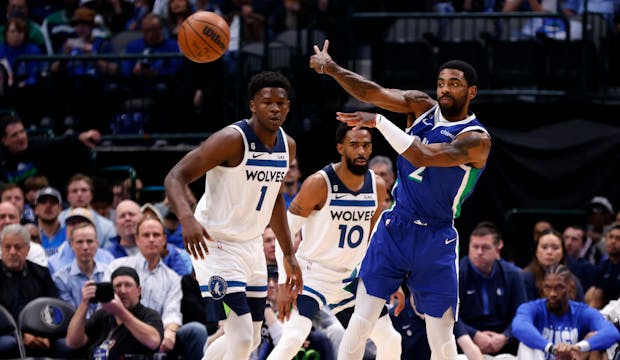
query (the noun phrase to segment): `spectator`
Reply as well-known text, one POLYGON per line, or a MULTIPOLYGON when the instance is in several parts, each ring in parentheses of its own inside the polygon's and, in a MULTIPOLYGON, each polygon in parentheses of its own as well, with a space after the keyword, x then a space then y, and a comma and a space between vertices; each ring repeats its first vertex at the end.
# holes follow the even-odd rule
MULTIPOLYGON (((3 35, 3 40, 0 44, 0 59, 6 59, 5 66, 8 65, 7 69, 9 76, 9 84, 13 89, 20 88, 29 87, 37 83, 39 72, 39 67, 37 63, 32 61, 26 62, 15 62, 18 57, 24 55, 38 55, 42 53, 40 47, 28 40, 29 31, 28 26, 25 20, 18 17, 8 19, 6 27, 0 28, 3 35)), ((17 93, 15 99, 24 100, 18 96, 22 94, 17 93)))
POLYGON ((566 227, 563 233, 563 239, 567 254, 567 264, 571 272, 578 277, 584 289, 589 289, 593 282, 595 274, 595 267, 582 256, 582 252, 584 248, 586 238, 584 228, 578 225, 572 225, 567 227, 566 227))
POLYGON ((294 197, 296 196, 300 189, 301 185, 301 179, 302 175, 299 166, 299 162, 297 156, 291 163, 289 168, 285 175, 284 182, 284 190, 283 194, 286 204, 287 210, 289 206, 294 197))
POLYGON ((61 211, 62 201, 60 193, 55 189, 51 187, 47 187, 40 190, 37 194, 35 209, 35 213, 37 216, 38 227, 40 231, 41 243, 48 257, 53 255, 58 252, 60 247, 65 244, 66 238, 66 229, 61 224, 58 217, 61 211))
MULTIPOLYGON (((18 209, 14 205, 9 202, 0 202, 0 230, 9 225, 14 224, 20 224, 20 215, 18 209)), ((28 260, 38 265, 45 267, 48 265, 47 257, 43 248, 39 243, 33 242, 29 245, 29 250, 27 254, 27 260, 28 260)))
POLYGON ((600 196, 594 196, 587 207, 588 214, 587 217, 587 229, 586 227, 587 237, 582 254, 585 258, 593 264, 596 265, 606 258, 604 241, 601 241, 603 235, 609 228, 613 220, 613 216, 614 212, 613 207, 607 198, 600 196))
POLYGON ((381 177, 386 183, 389 192, 391 190, 395 180, 395 173, 393 167, 393 162, 389 157, 381 155, 376 155, 371 158, 369 164, 369 168, 374 171, 374 173, 381 177))
POLYGON ((277 269, 276 254, 276 243, 277 239, 275 234, 269 225, 265 230, 262 235, 263 243, 264 254, 265 256, 268 269, 273 268, 277 269))
POLYGON ((36 217, 33 209, 29 204, 25 202, 24 198, 24 194, 20 186, 16 184, 11 183, 2 188, 2 191, 0 197, 1 202, 7 201, 11 203, 17 207, 21 215, 21 224, 32 223, 36 222, 36 217))
POLYGON ((504 353, 516 355, 518 342, 512 336, 511 323, 518 307, 527 300, 522 278, 518 269, 498 257, 503 242, 500 233, 494 224, 487 222, 482 222, 477 225, 470 235, 468 255, 460 259, 459 272, 459 295, 460 301, 459 318, 455 325, 454 331, 457 342, 468 359, 482 359, 482 354, 493 355, 504 353))
POLYGON ((168 0, 168 27, 170 30, 172 36, 176 38, 178 34, 178 30, 185 19, 193 13, 192 5, 189 0, 168 0))
MULTIPOLYGON (((23 39, 34 44, 42 50, 45 46, 45 40, 39 24, 29 18, 29 12, 28 1, 24 0, 7 0, 6 16, 7 22, 6 27, 9 27, 11 18, 20 18, 24 20, 27 30, 26 34, 29 35, 23 39)), ((2 38, 6 35, 6 30, 4 25, 0 27, 0 43, 6 38, 2 38)))
MULTIPOLYGON (((527 298, 530 301, 542 297, 543 292, 542 290, 544 273, 551 265, 558 264, 566 265, 566 252, 561 234, 552 229, 548 229, 541 232, 536 241, 536 252, 531 262, 522 272, 527 298)), ((571 299, 582 302, 584 302, 583 289, 579 280, 575 276, 575 288, 571 289, 571 299)))
POLYGON ((570 293, 574 285, 574 277, 565 265, 554 264, 547 269, 543 282, 544 298, 525 303, 520 306, 513 321, 513 332, 515 336, 521 343, 519 347, 519 359, 538 360, 553 358, 558 359, 573 359, 581 353, 604 350, 620 340, 618 330, 597 311, 585 304, 572 301, 570 293))
POLYGON ((207 336, 206 328, 203 324, 195 322, 182 325, 181 302, 182 297, 181 282, 181 277, 162 262, 161 255, 165 248, 165 236, 163 230, 163 225, 160 220, 152 217, 143 217, 137 224, 136 242, 139 252, 133 256, 118 258, 110 264, 106 272, 105 278, 109 279, 109 274, 119 267, 128 266, 136 269, 140 277, 144 292, 141 301, 144 305, 155 310, 161 314, 164 330, 164 337, 159 350, 168 353, 168 356, 181 355, 186 359, 200 359, 203 355, 203 349, 207 336))
POLYGON ((617 299, 620 295, 620 224, 616 223, 608 231, 606 235, 605 242, 606 249, 608 253, 608 259, 601 262, 597 268, 593 287, 589 289, 587 294, 588 304, 593 307, 599 309, 603 308, 609 301, 617 299))
MULTIPOLYGON (((70 24, 74 29, 75 36, 66 39, 58 53, 65 55, 82 55, 108 53, 113 52, 110 44, 102 37, 95 36, 93 33, 95 26, 95 12, 87 7, 80 7, 74 11, 70 24)), ((83 75, 95 76, 101 73, 106 74, 112 74, 116 72, 117 65, 100 59, 94 62, 90 61, 73 61, 65 62, 57 61, 51 64, 51 68, 52 72, 58 72, 64 70, 67 75, 74 76, 85 76, 83 75)))
POLYGON ((35 175, 37 176, 32 176, 25 179, 23 185, 23 189, 25 196, 26 204, 32 209, 34 209, 36 198, 37 192, 41 189, 50 186, 48 179, 42 175, 35 175))
POLYGON ((21 184, 26 178, 37 175, 46 175, 51 183, 61 183, 64 178, 64 173, 79 163, 80 154, 85 155, 84 147, 78 145, 84 145, 88 148, 92 148, 100 141, 101 135, 97 130, 89 130, 76 135, 65 135, 52 138, 42 138, 30 141, 21 119, 16 115, 9 115, 0 119, 0 137, 2 144, 0 148, 0 181, 21 184), (71 154, 72 164, 67 164, 67 154, 71 154), (57 171, 62 161, 63 171, 57 171))
MULTIPOLYGON (((26 259, 30 245, 30 233, 21 225, 15 224, 5 226, 0 233, 0 242, 2 250, 0 278, 0 305, 4 306, 13 316, 16 321, 20 312, 28 302, 39 297, 58 297, 58 292, 47 269, 26 259)), ((48 356, 52 354, 59 357, 65 357, 69 353, 64 344, 64 338, 54 341, 28 333, 23 333, 23 340, 29 356, 48 356)), ((13 335, 2 335, 0 339, 0 356, 17 357, 17 342, 13 335)))
POLYGON ((95 295, 96 288, 92 280, 87 281, 82 289, 83 297, 69 325, 67 336, 67 346, 76 349, 87 347, 90 358, 97 358, 103 354, 103 358, 112 359, 129 358, 129 355, 151 355, 156 352, 162 338, 163 331, 161 318, 157 312, 142 305, 140 301, 142 290, 139 277, 134 269, 126 267, 119 267, 110 276, 115 295, 110 302, 100 304, 102 309, 91 316, 87 322, 86 317, 90 301, 95 295))
MULTIPOLYGON (((61 246, 58 252, 50 257, 48 263, 48 267, 52 275, 65 266, 70 265, 76 258, 72 246, 67 246, 67 242, 62 246, 61 246)), ((66 238, 70 238, 73 228, 83 223, 94 225, 94 220, 90 211, 85 208, 75 208, 70 210, 65 221, 66 238)), ((94 260, 99 264, 108 264, 115 258, 106 250, 101 248, 95 253, 94 260)))
MULTIPOLYGON (((96 230, 93 224, 88 222, 77 225, 73 228, 70 234, 68 234, 69 244, 75 257, 75 260, 61 268, 53 275, 53 280, 59 292, 60 298, 77 308, 80 304, 82 300, 82 288, 87 280, 92 280, 97 283, 102 282, 104 273, 108 263, 102 263, 95 261, 95 255, 98 251, 98 243, 96 235, 96 230)), ((87 319, 95 312, 97 305, 93 303, 89 305, 86 315, 87 319)))
POLYGON ((87 7, 93 10, 102 17, 106 26, 113 35, 125 30, 125 26, 130 19, 134 12, 134 4, 132 1, 120 0, 91 0, 82 2, 83 6, 87 7))
MULTIPOLYGON (((131 200, 122 200, 116 208, 116 230, 119 235, 111 239, 108 249, 115 258, 137 255, 139 249, 136 244, 137 228, 137 224, 142 220, 143 216, 140 206, 135 202, 131 200)), ((191 260, 185 251, 170 244, 166 244, 166 248, 162 255, 164 263, 182 277, 192 272, 191 260)), ((157 220, 162 221, 158 215, 157 220)))
MULTIPOLYGON (((156 15, 151 13, 145 16, 142 20, 141 29, 143 33, 143 37, 133 41, 128 44, 125 50, 126 54, 142 54, 179 53, 179 49, 176 41, 167 37, 163 21, 156 15)), ((170 60, 162 59, 153 60, 146 58, 136 62, 130 61, 124 61, 122 65, 122 71, 124 75, 128 75, 132 74, 142 79, 155 79, 156 77, 169 76, 176 74, 180 68, 181 60, 177 59, 170 60)))
POLYGON ((100 247, 106 248, 110 239, 116 236, 114 226, 112 222, 99 214, 91 208, 90 204, 92 200, 94 187, 92 179, 84 174, 79 173, 72 176, 67 183, 67 200, 70 207, 64 210, 60 215, 60 221, 64 224, 66 218, 70 210, 76 208, 81 207, 86 208, 90 211, 96 227, 100 247))

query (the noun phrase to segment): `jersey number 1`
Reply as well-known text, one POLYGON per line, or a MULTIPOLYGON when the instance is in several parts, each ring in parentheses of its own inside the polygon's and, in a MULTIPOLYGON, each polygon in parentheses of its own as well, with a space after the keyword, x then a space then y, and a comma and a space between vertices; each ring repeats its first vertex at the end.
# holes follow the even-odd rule
POLYGON ((363 229, 360 225, 356 225, 348 229, 347 225, 341 224, 339 226, 340 234, 340 238, 338 247, 344 249, 345 239, 347 244, 350 248, 354 248, 360 245, 362 241, 363 237, 363 229))
POLYGON ((260 198, 256 207, 256 211, 260 211, 266 194, 267 186, 262 186, 260 191, 261 193, 260 198))

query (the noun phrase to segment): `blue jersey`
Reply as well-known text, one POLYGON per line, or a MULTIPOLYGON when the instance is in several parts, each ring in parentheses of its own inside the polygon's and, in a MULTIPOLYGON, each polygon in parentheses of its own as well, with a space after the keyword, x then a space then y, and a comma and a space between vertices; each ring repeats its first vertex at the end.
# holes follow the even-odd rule
POLYGON ((592 350, 604 350, 620 340, 620 335, 615 327, 603 317, 601 313, 585 304, 577 302, 569 301, 569 311, 565 314, 558 316, 547 311, 546 298, 523 303, 518 309, 512 325, 514 336, 521 342, 533 349, 544 350, 548 343, 557 344, 562 343, 575 344, 580 341, 590 332, 597 332, 587 340, 592 350))
MULTIPOLYGON (((395 202, 394 208, 399 213, 406 215, 411 214, 422 218, 446 220, 451 220, 459 216, 462 203, 471 193, 483 170, 464 165, 449 167, 416 167, 403 157, 398 155, 397 162, 398 174, 396 184, 393 190, 393 195, 395 202)), ((446 121, 441 114, 439 106, 436 105, 416 119, 412 127, 406 130, 407 134, 419 136, 423 143, 427 144, 440 143, 450 143, 460 134, 470 131, 479 131, 489 134, 476 118, 474 114, 463 120, 454 122, 446 121)))

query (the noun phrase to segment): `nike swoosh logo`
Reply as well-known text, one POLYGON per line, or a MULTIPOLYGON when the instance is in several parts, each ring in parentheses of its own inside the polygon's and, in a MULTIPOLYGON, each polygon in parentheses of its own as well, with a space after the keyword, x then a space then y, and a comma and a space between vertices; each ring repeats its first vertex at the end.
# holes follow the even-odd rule
POLYGON ((254 158, 254 159, 262 156, 266 154, 262 153, 258 153, 260 154, 253 153, 252 157, 254 158))
POLYGON ((409 324, 405 325, 403 325, 402 328, 403 329, 405 330, 411 327, 411 325, 409 324))
POLYGON ((468 296, 469 295, 476 293, 475 292, 477 291, 475 290, 468 290, 466 291, 468 296))
POLYGON ((445 244, 447 245, 457 240, 455 239, 457 238, 452 238, 454 239, 447 239, 445 240, 445 244))
POLYGON ((343 194, 341 195, 335 195, 336 200, 337 199, 341 199, 347 196, 347 194, 343 194))

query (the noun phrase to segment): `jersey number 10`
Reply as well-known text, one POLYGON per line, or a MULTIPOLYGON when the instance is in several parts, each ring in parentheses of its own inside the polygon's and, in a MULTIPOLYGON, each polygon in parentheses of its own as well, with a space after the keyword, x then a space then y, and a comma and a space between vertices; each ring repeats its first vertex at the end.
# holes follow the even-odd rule
POLYGON ((345 242, 350 248, 354 248, 360 245, 364 236, 364 232, 363 228, 359 225, 352 226, 349 230, 347 225, 341 224, 340 226, 339 224, 340 236, 338 248, 344 248, 345 242))

